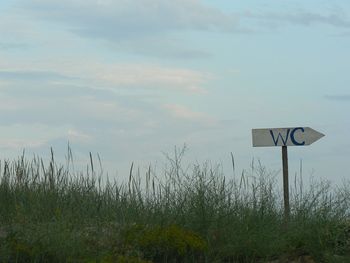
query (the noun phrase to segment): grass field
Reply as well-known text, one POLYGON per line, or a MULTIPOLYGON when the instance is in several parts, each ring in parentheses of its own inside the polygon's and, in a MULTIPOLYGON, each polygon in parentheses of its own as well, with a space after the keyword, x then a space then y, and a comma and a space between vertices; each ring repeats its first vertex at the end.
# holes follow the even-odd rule
POLYGON ((183 152, 179 151, 169 159, 164 170, 157 174, 151 168, 142 175, 132 164, 128 182, 122 183, 110 182, 103 173, 97 172, 92 159, 85 172, 70 172, 69 164, 62 166, 56 163, 52 154, 51 161, 46 164, 39 158, 27 159, 23 157, 13 161, 1 160, 0 197, 0 262, 184 262, 286 262, 306 254, 316 262, 350 262, 350 223, 349 219, 350 185, 346 182, 340 186, 333 186, 327 182, 315 181, 306 188, 299 178, 291 184, 291 215, 287 228, 283 216, 283 195, 273 175, 260 165, 231 179, 226 179, 220 166, 206 164, 194 164, 188 167, 182 167, 183 152))

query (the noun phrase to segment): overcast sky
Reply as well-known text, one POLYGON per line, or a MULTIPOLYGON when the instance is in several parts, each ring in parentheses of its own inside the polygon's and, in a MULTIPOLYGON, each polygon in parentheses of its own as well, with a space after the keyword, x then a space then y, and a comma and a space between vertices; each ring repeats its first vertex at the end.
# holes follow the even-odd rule
POLYGON ((350 2, 343 0, 311 0, 307 1, 255 0, 241 1, 221 0, 1 0, 0 6, 0 159, 17 157, 25 148, 28 156, 34 153, 47 157, 51 146, 62 161, 69 141, 78 162, 87 161, 89 152, 100 155, 105 168, 111 175, 126 176, 132 161, 143 170, 149 164, 161 166, 165 160, 164 153, 172 153, 175 146, 188 145, 187 160, 202 162, 206 160, 223 164, 225 171, 230 171, 230 152, 234 154, 238 170, 248 169, 252 159, 259 160, 271 170, 279 170, 281 165, 280 148, 252 148, 251 128, 307 126, 324 133, 325 137, 311 146, 289 148, 290 174, 299 172, 299 161, 303 160, 304 174, 334 180, 350 177, 350 115, 350 2))

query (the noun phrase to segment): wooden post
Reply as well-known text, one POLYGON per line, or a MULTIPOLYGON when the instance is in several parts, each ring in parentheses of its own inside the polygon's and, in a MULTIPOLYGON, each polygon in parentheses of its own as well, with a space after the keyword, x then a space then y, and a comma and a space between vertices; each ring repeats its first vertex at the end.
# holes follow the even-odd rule
POLYGON ((288 169, 288 159, 287 146, 282 146, 282 154, 283 172, 283 180, 284 198, 284 213, 286 224, 289 220, 290 213, 289 198, 289 188, 288 169))

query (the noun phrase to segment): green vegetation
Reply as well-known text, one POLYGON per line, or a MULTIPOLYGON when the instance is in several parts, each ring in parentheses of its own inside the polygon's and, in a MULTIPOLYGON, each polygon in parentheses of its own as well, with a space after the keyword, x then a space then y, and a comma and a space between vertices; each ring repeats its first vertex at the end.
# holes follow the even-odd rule
POLYGON ((71 156, 66 167, 56 164, 53 155, 47 166, 39 157, 29 161, 22 157, 15 161, 2 161, 0 165, 0 262, 132 262, 136 263, 165 262, 285 262, 306 254, 316 262, 350 262, 350 223, 349 219, 350 189, 348 183, 334 188, 328 182, 315 182, 305 189, 297 179, 291 189, 291 216, 287 229, 283 216, 283 196, 273 175, 260 165, 230 180, 224 177, 220 166, 213 166, 208 163, 201 165, 197 164, 184 168, 180 165, 183 152, 175 153, 162 172, 158 174, 150 168, 143 176, 131 167, 129 181, 124 184, 102 180, 105 176, 95 171, 93 160, 85 173, 72 173, 69 168, 71 156))

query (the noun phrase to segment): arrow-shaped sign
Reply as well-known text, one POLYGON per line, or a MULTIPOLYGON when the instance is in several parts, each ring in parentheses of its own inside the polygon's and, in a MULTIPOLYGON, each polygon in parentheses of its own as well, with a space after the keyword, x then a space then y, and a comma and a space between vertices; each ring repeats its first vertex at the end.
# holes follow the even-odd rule
POLYGON ((307 127, 293 127, 291 128, 279 128, 257 129, 252 129, 252 135, 253 147, 283 146, 306 146, 311 144, 318 140, 325 135, 311 128, 307 127))
POLYGON ((281 128, 259 129, 252 129, 252 141, 254 147, 281 146, 282 150, 283 176, 284 200, 284 208, 286 227, 287 225, 290 213, 289 198, 289 188, 288 167, 288 163, 287 146, 304 146, 309 145, 316 141, 325 135, 308 127, 294 127, 292 128, 281 128))

